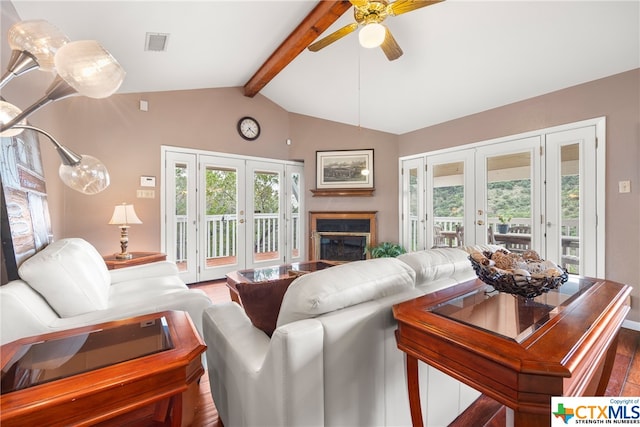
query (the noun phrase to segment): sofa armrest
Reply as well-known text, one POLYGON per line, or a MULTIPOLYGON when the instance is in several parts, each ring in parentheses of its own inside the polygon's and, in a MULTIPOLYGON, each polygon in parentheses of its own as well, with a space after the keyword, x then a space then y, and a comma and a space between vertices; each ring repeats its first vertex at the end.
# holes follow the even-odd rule
POLYGON ((111 284, 128 281, 152 277, 171 276, 178 275, 178 269, 175 263, 168 261, 160 261, 152 263, 134 266, 111 270, 109 272, 111 279, 111 284))
POLYGON ((262 331, 254 327, 242 308, 236 302, 215 304, 203 312, 204 340, 208 347, 206 352, 211 391, 217 409, 225 425, 247 426, 252 425, 324 425, 323 352, 323 329, 319 321, 311 319, 291 323, 276 329, 271 339, 262 331))

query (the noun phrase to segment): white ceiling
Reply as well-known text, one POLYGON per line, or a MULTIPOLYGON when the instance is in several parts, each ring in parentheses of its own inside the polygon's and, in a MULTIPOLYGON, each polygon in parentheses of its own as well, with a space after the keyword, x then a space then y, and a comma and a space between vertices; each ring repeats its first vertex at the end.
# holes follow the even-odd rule
MULTIPOLYGON (((400 134, 578 84, 640 67, 640 0, 616 1, 517 1, 447 0, 441 3, 398 16, 390 17, 385 21, 405 53, 400 59, 389 63, 380 49, 359 48, 355 32, 316 53, 305 50, 260 92, 287 111, 388 132, 400 134)), ((125 68, 127 76, 119 92, 124 93, 243 86, 277 47, 315 6, 315 1, 71 1, 67 2, 12 0, 21 19, 45 19, 57 26, 73 40, 94 39, 100 41, 125 68), (144 52, 146 32, 170 33, 167 52, 144 52)), ((353 21, 352 11, 347 11, 324 35, 353 21)))

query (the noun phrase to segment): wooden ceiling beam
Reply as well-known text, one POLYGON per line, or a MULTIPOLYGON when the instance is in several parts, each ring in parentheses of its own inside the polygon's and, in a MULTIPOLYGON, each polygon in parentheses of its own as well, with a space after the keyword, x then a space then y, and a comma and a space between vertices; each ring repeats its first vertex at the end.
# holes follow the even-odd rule
POLYGON ((298 26, 272 54, 244 86, 244 96, 253 97, 296 57, 353 5, 348 1, 326 1, 320 0, 318 4, 303 20, 298 26))

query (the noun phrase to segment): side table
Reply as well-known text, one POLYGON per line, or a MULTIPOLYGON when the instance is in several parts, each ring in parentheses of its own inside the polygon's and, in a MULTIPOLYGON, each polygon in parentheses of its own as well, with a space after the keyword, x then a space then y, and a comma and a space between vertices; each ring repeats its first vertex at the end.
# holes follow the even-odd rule
POLYGON ((103 256, 108 269, 110 270, 155 262, 166 260, 166 254, 155 252, 130 252, 133 258, 127 259, 117 259, 115 254, 103 256))
POLYGON ((0 402, 0 424, 4 427, 34 425, 60 426, 77 425, 93 425, 156 403, 155 421, 177 427, 183 422, 183 393, 204 374, 201 357, 206 348, 187 313, 180 311, 165 311, 131 318, 25 338, 3 345, 1 349, 2 372, 0 402))
POLYGON ((616 282, 571 275, 569 281, 557 288, 532 300, 493 291, 491 287, 475 279, 393 306, 393 312, 398 324, 396 335, 398 348, 405 353, 410 407, 414 427, 423 425, 419 398, 418 359, 463 382, 506 406, 515 427, 537 427, 551 424, 551 396, 602 396, 606 388, 614 361, 618 332, 629 310, 630 287, 616 282))

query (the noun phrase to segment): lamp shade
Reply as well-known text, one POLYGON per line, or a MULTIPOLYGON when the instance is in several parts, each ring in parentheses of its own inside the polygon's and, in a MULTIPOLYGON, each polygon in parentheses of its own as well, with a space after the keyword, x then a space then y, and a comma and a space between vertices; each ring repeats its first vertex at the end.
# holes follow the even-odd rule
POLYGON ((59 48, 69 42, 69 38, 55 26, 44 20, 32 20, 28 21, 22 21, 15 24, 8 30, 8 43, 12 50, 26 51, 33 55, 38 63, 39 68, 44 71, 52 71, 55 65, 54 60, 55 55, 59 48))
POLYGON ((379 47, 383 42, 385 38, 386 34, 386 30, 384 26, 380 24, 376 23, 369 23, 362 28, 359 32, 359 41, 362 47, 368 48, 372 48, 379 47))
POLYGON ((68 43, 61 47, 55 55, 55 67, 59 76, 80 94, 92 98, 104 98, 110 96, 119 88, 123 81, 126 73, 114 57, 97 42, 93 40, 83 40, 68 43))
POLYGON ((124 203, 115 207, 113 214, 108 224, 117 225, 142 224, 142 222, 137 216, 134 209, 134 205, 124 203))
MULTIPOLYGON (((5 101, 0 101, 0 123, 4 124, 8 123, 23 112, 20 109, 12 104, 5 101)), ((21 128, 10 128, 0 133, 0 136, 5 137, 11 137, 17 135, 24 130, 21 128)), ((23 125, 26 124, 26 119, 24 119, 17 124, 23 125)))

